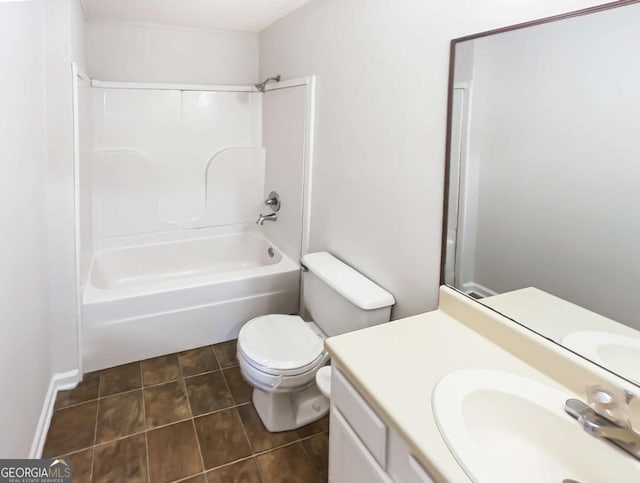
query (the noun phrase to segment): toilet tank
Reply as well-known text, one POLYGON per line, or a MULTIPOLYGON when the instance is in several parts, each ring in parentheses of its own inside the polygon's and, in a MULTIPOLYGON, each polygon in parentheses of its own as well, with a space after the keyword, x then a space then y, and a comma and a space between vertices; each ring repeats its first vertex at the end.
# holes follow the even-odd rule
POLYGON ((302 263, 308 270, 303 273, 303 295, 304 305, 314 321, 329 337, 390 321, 391 308, 395 302, 393 295, 327 252, 318 252, 305 255, 302 259, 302 263))

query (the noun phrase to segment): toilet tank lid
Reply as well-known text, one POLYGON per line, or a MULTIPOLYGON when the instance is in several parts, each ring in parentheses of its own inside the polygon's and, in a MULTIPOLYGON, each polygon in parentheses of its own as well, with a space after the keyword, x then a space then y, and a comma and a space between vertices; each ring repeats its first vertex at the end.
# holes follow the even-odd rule
POLYGON ((364 310, 370 310, 392 306, 395 302, 393 295, 360 273, 336 258, 327 252, 308 253, 302 257, 302 263, 313 273, 324 282, 353 304, 364 310))

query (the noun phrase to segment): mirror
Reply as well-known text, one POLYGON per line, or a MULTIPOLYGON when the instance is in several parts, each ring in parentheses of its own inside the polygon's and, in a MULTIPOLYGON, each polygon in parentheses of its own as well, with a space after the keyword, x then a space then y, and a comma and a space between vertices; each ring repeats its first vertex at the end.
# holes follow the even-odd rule
POLYGON ((640 3, 623 2, 601 8, 452 41, 448 164, 442 281, 519 323, 635 383, 640 384, 640 54, 640 3))

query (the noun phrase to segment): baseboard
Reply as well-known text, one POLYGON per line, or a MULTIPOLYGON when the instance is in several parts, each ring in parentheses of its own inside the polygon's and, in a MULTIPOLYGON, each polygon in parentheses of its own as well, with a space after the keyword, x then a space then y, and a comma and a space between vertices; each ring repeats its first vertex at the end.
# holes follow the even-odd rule
POLYGON ((39 458, 41 457, 54 409, 55 402, 58 391, 74 388, 80 382, 81 376, 79 369, 67 372, 54 374, 51 379, 43 405, 31 448, 28 458, 39 458))
POLYGON ((487 297, 496 295, 498 293, 484 286, 474 282, 466 282, 463 286, 463 292, 469 294, 467 293, 473 292, 483 297, 487 297))

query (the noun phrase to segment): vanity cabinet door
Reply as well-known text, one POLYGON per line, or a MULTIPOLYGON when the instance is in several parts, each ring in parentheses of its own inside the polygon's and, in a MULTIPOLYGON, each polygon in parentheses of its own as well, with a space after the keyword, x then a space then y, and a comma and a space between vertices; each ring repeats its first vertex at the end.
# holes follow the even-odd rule
POLYGON ((351 428, 338 409, 333 405, 331 409, 330 426, 329 482, 334 483, 353 483, 357 482, 378 483, 394 483, 380 467, 376 461, 351 428))
POLYGON ((423 467, 411 453, 408 447, 399 435, 393 431, 389 431, 387 455, 388 463, 386 470, 390 477, 397 483, 433 483, 434 481, 423 467))

